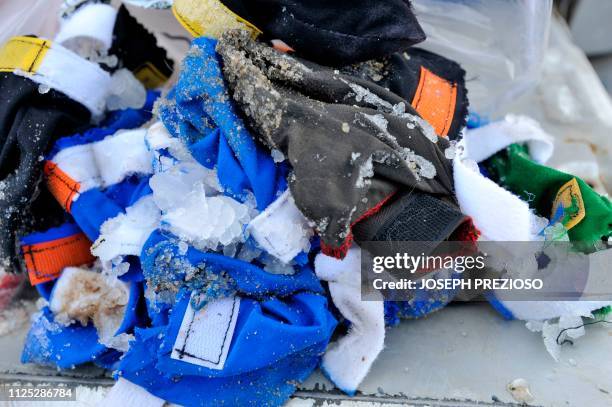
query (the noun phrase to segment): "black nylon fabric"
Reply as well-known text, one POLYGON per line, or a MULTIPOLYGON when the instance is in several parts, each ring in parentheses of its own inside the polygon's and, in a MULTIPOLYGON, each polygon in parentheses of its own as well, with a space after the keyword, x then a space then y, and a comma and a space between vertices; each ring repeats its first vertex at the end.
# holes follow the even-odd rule
POLYGON ((403 50, 424 40, 425 35, 412 10, 410 2, 405 0, 251 0, 220 0, 230 9, 262 30, 268 39, 281 39, 296 50, 298 56, 327 66, 339 66, 381 57, 403 50))
POLYGON ((118 11, 113 34, 113 42, 108 54, 117 56, 120 61, 120 65, 116 68, 126 68, 135 73, 148 62, 167 78, 171 76, 174 64, 172 60, 168 58, 165 50, 157 45, 157 41, 154 35, 151 33, 132 16, 123 4, 118 11))
MULTIPOLYGON (((38 195, 37 188, 41 178, 43 163, 42 158, 55 140, 59 137, 76 132, 89 124, 90 116, 88 109, 59 92, 52 89, 43 94, 38 91, 38 84, 26 78, 9 73, 0 73, 0 162, 0 266, 8 270, 18 268, 15 239, 28 224, 36 223, 37 219, 31 217, 29 210, 33 200, 38 195)), ((37 199, 44 208, 39 208, 36 212, 49 214, 58 208, 47 207, 52 200, 46 200, 43 195, 37 199)))
POLYGON ((245 31, 229 31, 220 40, 216 49, 223 59, 225 77, 236 101, 260 140, 271 148, 283 151, 293 168, 289 183, 296 204, 305 216, 314 222, 324 244, 331 247, 341 247, 350 234, 350 227, 359 217, 398 189, 416 189, 426 193, 452 197, 452 173, 451 162, 445 158, 444 151, 450 144, 447 140, 436 136, 433 131, 402 98, 373 83, 291 57, 261 43, 253 41, 245 31))
POLYGON ((366 241, 409 241, 440 242, 445 240, 467 219, 465 215, 459 211, 457 206, 435 197, 418 191, 412 191, 403 194, 391 202, 383 206, 379 212, 355 225, 352 229, 355 241, 359 242, 366 241))
POLYGON ((411 48, 404 52, 396 53, 388 57, 344 67, 341 71, 370 80, 400 96, 410 103, 413 99, 417 90, 420 77, 421 66, 456 86, 457 92, 454 115, 448 134, 449 139, 456 140, 460 138, 460 132, 465 126, 468 114, 469 105, 465 83, 465 72, 459 64, 451 60, 437 54, 417 48, 411 48))

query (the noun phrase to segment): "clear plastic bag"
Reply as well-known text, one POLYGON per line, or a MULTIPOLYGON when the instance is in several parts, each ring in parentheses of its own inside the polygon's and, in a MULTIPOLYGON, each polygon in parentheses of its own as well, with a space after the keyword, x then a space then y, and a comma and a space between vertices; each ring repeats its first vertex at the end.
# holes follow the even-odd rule
POLYGON ((0 0, 0 45, 5 43, 10 37, 18 35, 35 35, 47 38, 52 38, 57 30, 59 24, 58 17, 55 10, 58 10, 62 0, 0 0))
POLYGON ((413 0, 414 8, 418 19, 428 37, 426 41, 418 46, 458 61, 467 71, 467 81, 471 110, 483 116, 495 116, 506 105, 519 95, 533 87, 538 81, 542 59, 547 45, 552 6, 552 0, 413 0))

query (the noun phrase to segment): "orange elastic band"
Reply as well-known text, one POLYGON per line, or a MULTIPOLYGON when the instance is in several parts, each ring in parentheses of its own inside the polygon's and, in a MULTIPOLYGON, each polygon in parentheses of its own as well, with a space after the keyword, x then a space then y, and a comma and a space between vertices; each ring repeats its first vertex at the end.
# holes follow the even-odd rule
POLYGON ((78 266, 95 262, 95 257, 90 253, 91 242, 82 232, 74 235, 46 242, 22 246, 22 251, 31 284, 35 285, 49 281, 57 278, 65 267, 78 266))
POLYGON ((71 206, 74 196, 79 192, 80 184, 74 180, 60 169, 56 164, 50 161, 46 161, 44 167, 44 172, 47 179, 47 186, 49 190, 68 213, 71 213, 71 206))
POLYGON ((452 124, 456 104, 457 92, 457 86, 436 75, 424 67, 421 67, 419 83, 416 90, 413 100, 411 104, 417 111, 434 129, 439 136, 447 136, 452 124))

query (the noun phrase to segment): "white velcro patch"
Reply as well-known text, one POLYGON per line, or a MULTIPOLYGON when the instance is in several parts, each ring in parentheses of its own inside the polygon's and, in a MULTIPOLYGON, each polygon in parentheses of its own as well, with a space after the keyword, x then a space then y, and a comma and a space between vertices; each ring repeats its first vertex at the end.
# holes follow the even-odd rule
POLYGON ((185 313, 171 354, 171 358, 202 366, 211 369, 222 370, 226 360, 236 324, 240 305, 240 297, 235 296, 212 301, 200 310, 196 310, 189 304, 185 313))

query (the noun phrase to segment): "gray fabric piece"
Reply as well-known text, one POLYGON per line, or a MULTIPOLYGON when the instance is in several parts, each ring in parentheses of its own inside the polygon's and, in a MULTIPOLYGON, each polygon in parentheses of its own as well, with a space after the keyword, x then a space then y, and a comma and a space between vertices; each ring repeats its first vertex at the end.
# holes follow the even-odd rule
POLYGON ((452 164, 445 156, 444 151, 449 145, 448 141, 437 136, 431 127, 400 97, 369 81, 342 74, 336 71, 283 54, 264 44, 252 40, 246 32, 234 30, 226 33, 220 40, 216 48, 224 63, 224 73, 235 100, 261 141, 271 149, 280 150, 288 159, 293 169, 289 185, 297 206, 308 219, 313 221, 324 245, 340 248, 350 235, 350 227, 361 215, 397 189, 416 189, 429 194, 452 195, 452 164))

